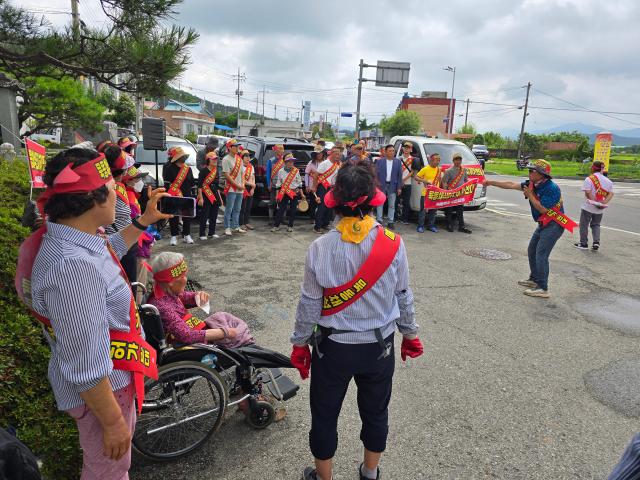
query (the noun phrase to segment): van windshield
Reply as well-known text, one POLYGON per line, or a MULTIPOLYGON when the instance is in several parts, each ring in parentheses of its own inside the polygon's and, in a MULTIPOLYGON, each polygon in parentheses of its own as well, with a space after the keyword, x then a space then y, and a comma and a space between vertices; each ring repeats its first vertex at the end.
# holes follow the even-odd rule
POLYGON ((472 164, 478 164, 478 160, 465 145, 429 143, 426 143, 422 145, 427 156, 429 156, 436 153, 440 155, 441 159, 440 165, 448 165, 454 163, 452 161, 454 154, 461 154, 463 161, 462 160, 463 165, 472 164))

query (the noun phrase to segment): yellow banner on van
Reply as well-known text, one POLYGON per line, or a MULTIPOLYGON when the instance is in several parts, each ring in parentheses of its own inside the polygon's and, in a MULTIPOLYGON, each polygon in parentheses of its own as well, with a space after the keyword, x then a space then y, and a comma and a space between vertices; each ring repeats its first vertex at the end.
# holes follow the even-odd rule
POLYGON ((596 135, 594 150, 594 156, 593 161, 600 161, 605 164, 604 171, 609 171, 609 165, 612 142, 613 137, 612 133, 606 132, 601 132, 596 135))

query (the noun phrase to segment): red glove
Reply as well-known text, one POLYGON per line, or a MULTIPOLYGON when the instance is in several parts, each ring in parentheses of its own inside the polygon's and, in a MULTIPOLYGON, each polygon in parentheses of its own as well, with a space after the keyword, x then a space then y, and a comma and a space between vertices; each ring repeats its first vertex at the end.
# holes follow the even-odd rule
POLYGON ((300 375, 303 380, 307 379, 309 375, 311 363, 311 352, 309 346, 307 345, 302 346, 294 345, 292 351, 290 358, 291 362, 294 367, 298 369, 300 375))
POLYGON ((423 346, 419 338, 410 339, 403 337, 401 348, 401 355, 402 361, 406 361, 406 357, 414 358, 418 357, 422 355, 424 351, 423 346))

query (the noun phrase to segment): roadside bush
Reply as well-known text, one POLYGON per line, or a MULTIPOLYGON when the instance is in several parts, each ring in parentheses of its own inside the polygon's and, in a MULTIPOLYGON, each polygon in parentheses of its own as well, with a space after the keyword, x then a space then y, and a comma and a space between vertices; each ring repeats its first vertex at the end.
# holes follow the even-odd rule
POLYGON ((585 157, 576 150, 571 149, 569 150, 545 150, 543 153, 545 159, 549 160, 572 161, 580 161, 585 157))
POLYGON ((2 316, 0 323, 0 427, 12 426, 16 429, 18 437, 44 461, 44 473, 48 479, 63 479, 78 478, 81 459, 75 424, 71 418, 57 410, 52 392, 47 377, 49 350, 38 323, 27 311, 18 298, 13 285, 19 245, 30 232, 19 224, 29 192, 29 174, 27 164, 21 161, 7 162, 0 160, 0 228, 3 240, 0 244, 0 309, 2 316))

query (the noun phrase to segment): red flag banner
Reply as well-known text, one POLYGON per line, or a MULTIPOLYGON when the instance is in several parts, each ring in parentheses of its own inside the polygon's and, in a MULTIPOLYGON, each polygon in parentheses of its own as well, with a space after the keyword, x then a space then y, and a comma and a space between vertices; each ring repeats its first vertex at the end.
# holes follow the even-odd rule
POLYGON ((33 188, 46 188, 46 185, 43 181, 42 177, 44 173, 46 161, 46 148, 43 146, 27 138, 25 141, 26 150, 29 163, 32 184, 33 188))
POLYGON ((425 209, 437 209, 464 204, 473 200, 478 179, 472 178, 461 186, 451 190, 447 190, 432 186, 432 185, 427 186, 427 192, 425 196, 425 209))

